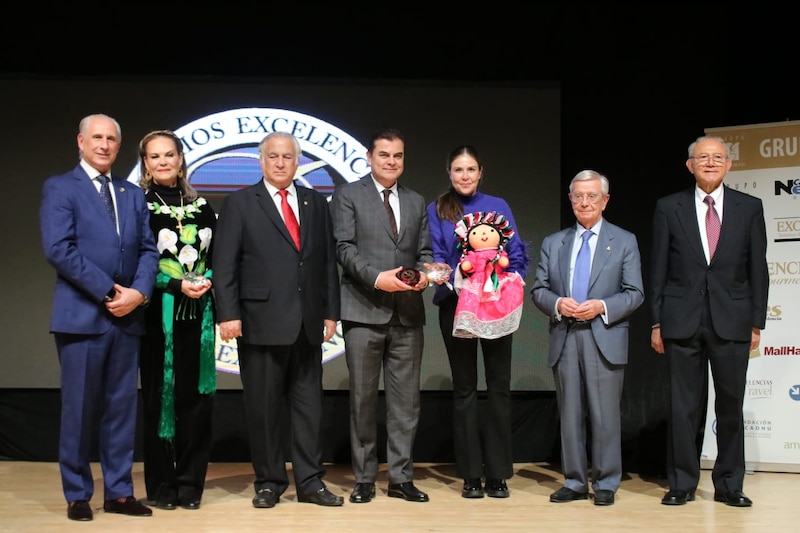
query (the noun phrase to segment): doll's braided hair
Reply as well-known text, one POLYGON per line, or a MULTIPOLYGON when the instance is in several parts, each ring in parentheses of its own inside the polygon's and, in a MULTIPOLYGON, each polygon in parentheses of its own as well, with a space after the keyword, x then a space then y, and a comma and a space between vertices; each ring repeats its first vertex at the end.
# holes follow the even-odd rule
POLYGON ((461 252, 462 259, 471 249, 469 242, 469 234, 471 230, 477 226, 485 224, 494 227, 497 231, 500 237, 500 241, 496 255, 492 262, 497 261, 508 242, 515 234, 515 231, 507 218, 503 215, 494 211, 483 212, 482 211, 465 214, 455 225, 454 234, 457 238, 457 247, 461 252))

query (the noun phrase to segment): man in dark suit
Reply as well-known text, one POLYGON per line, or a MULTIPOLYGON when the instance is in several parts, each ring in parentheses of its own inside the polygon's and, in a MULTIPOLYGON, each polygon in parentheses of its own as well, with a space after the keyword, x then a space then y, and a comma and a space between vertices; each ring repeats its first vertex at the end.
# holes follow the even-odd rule
POLYGON ((715 391, 716 426, 718 453, 712 474, 716 500, 735 507, 749 507, 753 503, 742 491, 745 471, 743 409, 749 353, 759 347, 761 329, 765 328, 769 282, 766 254, 767 242, 762 200, 722 185, 723 179, 732 166, 726 143, 719 137, 700 137, 689 146, 686 166, 695 177, 696 187, 658 199, 653 221, 650 299, 653 320, 651 344, 656 352, 667 354, 670 377, 670 404, 667 473, 670 489, 661 501, 666 505, 681 505, 693 500, 700 475, 697 435, 705 411, 707 388, 707 370, 710 362, 715 391))
POLYGON ((549 496, 551 502, 559 503, 587 499, 589 486, 585 421, 588 415, 591 438, 591 480, 595 505, 613 505, 622 474, 620 406, 625 366, 628 359, 628 318, 644 301, 640 256, 636 236, 607 221, 602 215, 609 201, 609 183, 606 177, 592 170, 578 172, 571 182, 569 195, 578 224, 544 238, 532 293, 536 306, 550 318, 548 362, 554 373, 561 428, 562 469, 565 479, 564 486, 549 496), (583 243, 588 254, 584 268, 579 265, 583 243), (579 287, 582 267, 586 272, 584 288, 579 287))
POLYGON ((367 503, 374 497, 378 464, 377 441, 377 411, 379 395, 379 379, 383 368, 387 414, 386 419, 387 430, 388 496, 426 503, 430 498, 414 486, 412 451, 419 418, 420 402, 419 390, 425 313, 421 291, 429 284, 425 274, 407 284, 396 276, 405 268, 421 270, 425 263, 432 263, 432 251, 424 197, 398 184, 403 169, 405 144, 403 134, 394 128, 373 132, 367 154, 372 173, 356 182, 339 185, 334 192, 331 206, 339 262, 343 268, 342 285, 342 322, 349 375, 351 452, 356 485, 350 497, 352 503, 367 503))
POLYGON ((104 511, 148 517, 153 512, 137 501, 133 494, 132 470, 137 412, 139 340, 144 331, 144 308, 153 289, 159 256, 149 223, 149 215, 142 190, 121 178, 111 176, 111 168, 120 150, 121 128, 113 118, 98 113, 81 119, 77 138, 80 162, 72 171, 48 179, 44 184, 39 219, 45 256, 57 273, 50 328, 54 336, 61 368, 61 416, 59 460, 68 517, 74 520, 93 520, 93 511, 89 504, 94 492, 94 481, 90 465, 91 439, 99 434, 99 456, 104 476, 104 511))
POLYGON ((258 146, 263 179, 256 184, 226 196, 220 210, 213 255, 216 306, 220 335, 223 340, 237 339, 241 380, 249 434, 251 458, 255 474, 253 506, 259 508, 270 508, 278 503, 289 482, 283 454, 283 416, 288 409, 291 430, 291 458, 298 501, 325 506, 341 506, 344 498, 332 494, 324 485, 321 444, 322 390, 322 344, 334 336, 340 308, 338 273, 328 201, 317 191, 296 185, 294 181, 302 152, 299 142, 292 134, 276 132, 266 136, 258 146))

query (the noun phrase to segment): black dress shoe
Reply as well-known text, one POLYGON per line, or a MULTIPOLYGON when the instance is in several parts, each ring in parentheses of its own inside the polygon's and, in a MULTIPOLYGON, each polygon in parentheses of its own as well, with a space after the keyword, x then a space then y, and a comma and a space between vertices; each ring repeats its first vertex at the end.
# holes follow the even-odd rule
POLYGON ((486 493, 489 497, 498 498, 505 498, 509 497, 510 493, 505 480, 501 479, 494 479, 490 478, 486 480, 485 489, 486 493))
POLYGON ((579 500, 584 500, 588 498, 588 494, 575 491, 566 487, 562 487, 550 495, 550 502, 558 503, 562 503, 574 501, 579 500))
POLYGON ((93 519, 93 512, 87 500, 77 500, 69 503, 67 513, 69 519, 79 521, 89 521, 93 519))
POLYGON ((192 510, 196 510, 200 508, 201 502, 202 501, 198 498, 194 499, 182 499, 179 504, 183 509, 192 510))
POLYGON ((463 498, 484 498, 484 493, 480 478, 473 478, 471 479, 465 479, 464 482, 461 494, 463 498))
POLYGON ((354 489, 349 498, 350 503, 369 503, 376 495, 375 483, 357 483, 354 488, 354 489))
POLYGON ((752 501, 740 490, 734 490, 723 493, 715 493, 714 500, 718 502, 722 502, 729 506, 738 507, 752 507, 752 501))
POLYGON ((127 496, 129 497, 112 500, 106 500, 103 507, 105 512, 121 514, 132 516, 152 516, 152 510, 137 500, 132 496, 127 496))
POLYGON ((594 496, 594 505, 599 506, 609 506, 614 504, 615 500, 615 495, 613 491, 600 489, 595 491, 594 496))
POLYGON ((181 508, 189 510, 196 510, 200 508, 201 503, 202 491, 196 487, 189 487, 179 491, 178 504, 181 508))
POLYGON ((670 489, 661 500, 662 505, 683 505, 690 501, 695 501, 695 491, 686 491, 678 489, 670 489))
POLYGON ((337 496, 330 492, 327 488, 323 486, 319 489, 317 491, 305 494, 298 494, 298 502, 311 503, 322 506, 327 506, 331 507, 342 506, 344 502, 344 498, 340 496, 337 496))
POLYGON ((177 508, 178 502, 177 491, 173 488, 163 485, 162 485, 158 492, 155 505, 158 509, 167 510, 173 510, 177 508))
POLYGON ((258 489, 252 501, 253 506, 257 508, 272 508, 279 502, 280 496, 277 492, 270 488, 258 489))
POLYGON ((421 491, 415 487, 414 482, 407 482, 396 484, 390 484, 388 488, 388 496, 392 497, 405 499, 406 501, 419 502, 428 502, 429 498, 427 494, 421 491))

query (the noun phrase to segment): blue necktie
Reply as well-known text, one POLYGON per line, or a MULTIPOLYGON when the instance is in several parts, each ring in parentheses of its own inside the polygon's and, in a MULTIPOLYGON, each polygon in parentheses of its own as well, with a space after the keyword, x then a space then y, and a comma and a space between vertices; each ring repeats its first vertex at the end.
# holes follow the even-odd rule
POLYGON ((108 212, 115 227, 116 227, 116 214, 108 183, 108 177, 102 174, 96 177, 100 184, 100 192, 101 198, 108 212))
POLYGON ((588 299, 588 291, 590 274, 591 252, 589 244, 589 240, 593 233, 592 231, 588 230, 582 234, 582 243, 577 256, 573 273, 572 298, 580 303, 588 299))

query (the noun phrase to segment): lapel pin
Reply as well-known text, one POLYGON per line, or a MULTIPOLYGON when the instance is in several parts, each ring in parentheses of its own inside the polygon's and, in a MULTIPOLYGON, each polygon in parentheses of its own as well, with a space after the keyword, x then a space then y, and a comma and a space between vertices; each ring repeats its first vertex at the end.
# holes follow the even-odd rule
POLYGON ((606 251, 611 251, 611 247, 609 246, 607 246, 606 249, 606 251))
POLYGON ((307 203, 309 202, 305 201, 304 200, 303 205, 307 206, 309 204, 307 203))
POLYGON ((125 192, 125 188, 124 187, 120 187, 119 190, 120 193, 125 192))

